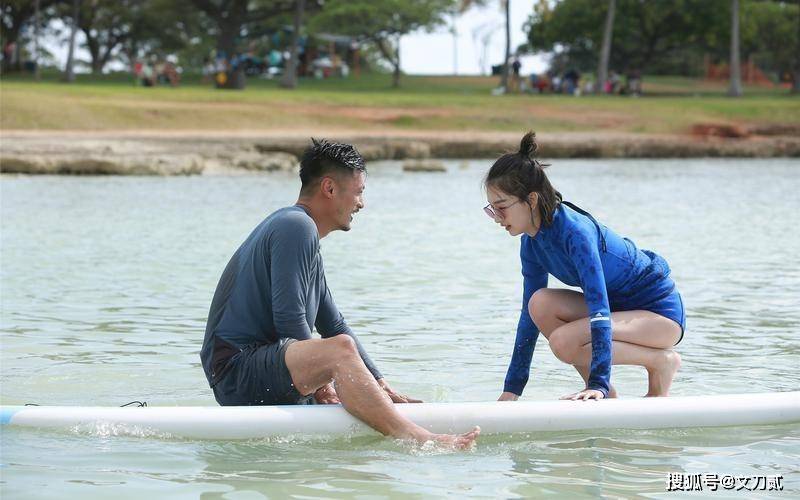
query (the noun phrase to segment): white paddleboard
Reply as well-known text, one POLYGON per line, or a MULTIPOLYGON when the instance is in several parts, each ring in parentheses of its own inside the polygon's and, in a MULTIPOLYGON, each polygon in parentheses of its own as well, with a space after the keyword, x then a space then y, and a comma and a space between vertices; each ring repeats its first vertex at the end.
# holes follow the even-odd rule
MULTIPOLYGON (((709 427, 800 423, 800 392, 771 393, 657 398, 613 399, 597 401, 565 401, 430 403, 395 405, 401 413, 421 426, 438 433, 462 433, 479 424, 483 434, 600 429, 641 429, 709 427)), ((5 426, 19 426, 71 430, 96 429, 113 434, 200 439, 246 439, 283 436, 348 435, 378 435, 375 431, 352 416, 341 405, 310 405, 302 406, 195 407, 122 407, 10 406, 0 407, 0 422, 5 426)))

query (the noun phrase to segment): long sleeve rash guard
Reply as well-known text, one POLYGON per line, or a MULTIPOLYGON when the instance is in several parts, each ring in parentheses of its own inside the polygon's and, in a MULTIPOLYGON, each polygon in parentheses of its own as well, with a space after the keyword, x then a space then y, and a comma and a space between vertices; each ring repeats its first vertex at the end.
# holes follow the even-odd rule
POLYGON ((534 237, 522 235, 520 254, 524 281, 522 305, 513 353, 504 384, 504 391, 521 395, 528 380, 532 357, 539 331, 528 312, 528 304, 534 292, 547 286, 549 273, 567 285, 580 287, 583 291, 589 314, 591 333, 592 356, 587 387, 608 394, 612 360, 612 332, 610 303, 647 303, 654 281, 664 279, 670 273, 666 262, 655 253, 638 249, 630 240, 621 237, 586 214, 560 204, 555 213, 551 226, 542 226, 534 237))
POLYGON ((336 307, 326 281, 316 225, 313 220, 301 206, 291 206, 276 211, 259 224, 232 257, 221 277, 211 305, 201 357, 211 387, 223 377, 229 359, 247 346, 275 343, 281 338, 310 339, 314 326, 324 339, 341 333, 352 337, 366 366, 376 379, 383 377, 336 307))

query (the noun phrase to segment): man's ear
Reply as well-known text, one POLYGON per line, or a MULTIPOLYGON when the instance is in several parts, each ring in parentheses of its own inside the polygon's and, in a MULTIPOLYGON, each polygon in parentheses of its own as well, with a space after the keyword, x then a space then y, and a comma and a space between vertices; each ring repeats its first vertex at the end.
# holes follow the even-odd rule
POLYGON ((320 188, 323 195, 329 198, 333 196, 335 191, 336 186, 335 185, 335 181, 331 177, 323 177, 320 183, 320 188))

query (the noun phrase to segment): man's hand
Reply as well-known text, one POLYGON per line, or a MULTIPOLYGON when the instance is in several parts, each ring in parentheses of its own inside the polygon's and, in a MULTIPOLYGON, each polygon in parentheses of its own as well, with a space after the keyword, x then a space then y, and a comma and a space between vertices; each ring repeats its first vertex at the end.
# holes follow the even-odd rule
POLYGON ((380 387, 387 393, 391 400, 395 403, 422 403, 422 401, 417 399, 411 398, 407 396, 396 393, 383 378, 377 380, 380 387))
POLYGON ((605 398, 604 394, 600 391, 591 389, 587 389, 571 394, 563 396, 559 399, 564 400, 585 400, 594 399, 599 400, 605 398))
POLYGON ((315 401, 319 404, 339 404, 340 401, 331 383, 329 383, 319 388, 314 394, 315 401))
POLYGON ((499 398, 498 397, 498 401, 516 401, 520 398, 519 397, 518 395, 511 392, 503 392, 499 398))

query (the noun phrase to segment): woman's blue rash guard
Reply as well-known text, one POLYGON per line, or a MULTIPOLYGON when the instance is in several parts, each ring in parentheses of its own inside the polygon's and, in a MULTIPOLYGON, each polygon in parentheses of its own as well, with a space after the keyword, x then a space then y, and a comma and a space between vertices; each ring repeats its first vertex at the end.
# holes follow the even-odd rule
POLYGON ((550 226, 543 225, 534 237, 522 235, 520 253, 524 283, 522 307, 516 335, 515 346, 504 384, 504 391, 521 395, 528 379, 533 352, 539 332, 528 311, 528 304, 534 292, 547 286, 549 273, 569 286, 579 286, 583 291, 589 313, 591 332, 592 357, 587 388, 597 390, 608 396, 612 358, 612 343, 611 310, 626 310, 641 309, 671 294, 676 286, 668 276, 670 271, 665 260, 653 252, 638 249, 633 242, 618 235, 578 208, 562 204, 555 210, 553 222, 550 226))

